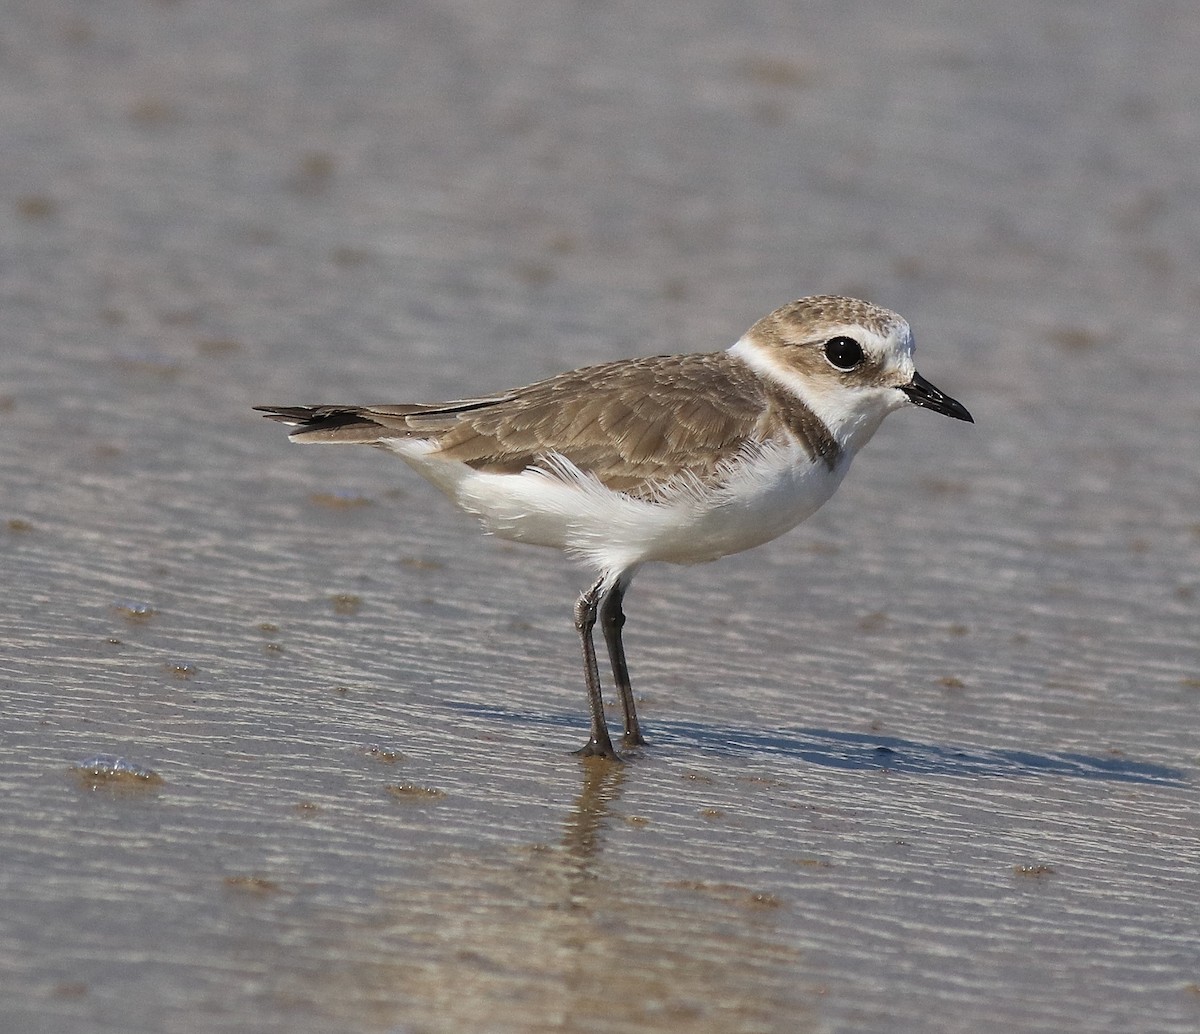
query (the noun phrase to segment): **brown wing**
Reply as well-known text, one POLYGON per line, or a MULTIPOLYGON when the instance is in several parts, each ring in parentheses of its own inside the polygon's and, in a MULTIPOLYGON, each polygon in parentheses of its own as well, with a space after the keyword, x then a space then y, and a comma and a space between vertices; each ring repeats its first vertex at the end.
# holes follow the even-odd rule
POLYGON ((763 429, 764 392, 760 381, 739 361, 722 353, 625 360, 576 370, 498 396, 442 404, 358 407, 261 407, 270 418, 298 425, 292 435, 300 440, 374 443, 397 437, 436 439, 440 455, 488 472, 513 473, 543 462, 549 454, 560 454, 614 490, 651 495, 654 486, 683 471, 705 480, 763 429))
POLYGON ((573 371, 513 392, 505 401, 462 413, 455 424, 439 438, 440 454, 483 470, 516 473, 551 453, 561 455, 614 490, 641 493, 684 470, 701 479, 711 476, 722 461, 732 458, 754 434, 764 404, 760 382, 739 361, 719 353, 634 359, 573 371))

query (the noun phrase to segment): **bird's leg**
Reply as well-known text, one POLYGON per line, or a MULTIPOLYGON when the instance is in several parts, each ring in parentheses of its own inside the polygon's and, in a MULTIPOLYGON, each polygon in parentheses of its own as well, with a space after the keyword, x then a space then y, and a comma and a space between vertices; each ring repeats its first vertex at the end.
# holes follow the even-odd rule
POLYGON ((615 681, 620 697, 624 718, 624 745, 628 747, 641 745, 645 743, 640 729, 623 646, 622 630, 626 620, 622 605, 626 585, 618 581, 603 597, 599 606, 599 618, 606 643, 615 681))
POLYGON ((582 757, 602 757, 614 760, 619 760, 611 741, 604 714, 598 667, 592 636, 597 614, 597 604, 604 583, 602 579, 581 595, 575 605, 575 624, 581 640, 590 712, 591 731, 589 741, 575 753, 582 757))

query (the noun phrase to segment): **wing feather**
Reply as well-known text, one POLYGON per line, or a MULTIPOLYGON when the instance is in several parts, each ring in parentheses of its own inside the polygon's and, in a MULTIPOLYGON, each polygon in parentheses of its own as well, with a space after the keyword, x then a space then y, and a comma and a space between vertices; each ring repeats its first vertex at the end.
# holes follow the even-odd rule
POLYGON ((761 381, 738 359, 721 352, 625 360, 576 370, 499 395, 428 405, 257 407, 270 418, 294 425, 297 440, 378 444, 405 438, 433 441, 439 458, 462 462, 480 470, 511 474, 535 465, 551 470, 547 457, 560 456, 614 490, 650 497, 678 476, 704 481, 716 475, 764 430, 763 407, 770 404, 761 381))
POLYGON ((753 435, 763 396, 758 380, 735 359, 717 353, 629 360, 575 371, 513 392, 509 401, 466 414, 439 439, 439 455, 485 470, 513 470, 541 464, 547 455, 558 454, 612 489, 650 495, 656 486, 683 471, 700 478, 710 477, 723 462, 733 458, 753 435), (683 421, 678 417, 681 407, 690 414, 683 421))

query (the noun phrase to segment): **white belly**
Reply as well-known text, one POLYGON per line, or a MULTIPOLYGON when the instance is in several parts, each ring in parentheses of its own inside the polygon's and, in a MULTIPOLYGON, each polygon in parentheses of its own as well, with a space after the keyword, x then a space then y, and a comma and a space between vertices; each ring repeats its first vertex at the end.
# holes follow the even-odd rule
POLYGON ((393 449, 464 510, 477 516, 487 531, 510 540, 564 549, 602 571, 621 571, 651 560, 687 564, 706 561, 757 546, 788 531, 816 511, 836 490, 849 463, 845 457, 832 472, 823 462, 814 463, 800 446, 769 446, 738 462, 727 480, 717 487, 682 483, 665 493, 662 501, 648 501, 613 492, 566 461, 560 461, 553 472, 529 469, 517 475, 479 472, 459 463, 440 460, 428 449, 415 449, 416 442, 397 442, 393 449))

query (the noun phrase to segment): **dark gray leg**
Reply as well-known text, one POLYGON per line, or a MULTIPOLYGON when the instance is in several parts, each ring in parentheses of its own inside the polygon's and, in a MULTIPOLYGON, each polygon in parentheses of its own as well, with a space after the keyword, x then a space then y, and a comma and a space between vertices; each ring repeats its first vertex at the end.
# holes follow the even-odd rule
POLYGON ((645 741, 640 730, 622 640, 622 630, 625 623, 625 616, 622 606, 626 585, 618 581, 604 596, 599 605, 599 617, 624 715, 624 745, 628 747, 642 745, 645 741))
POLYGON ((611 741, 604 714, 597 661, 592 637, 592 633, 597 615, 597 605, 603 584, 601 580, 580 596, 575 606, 575 624, 581 640, 590 712, 591 731, 588 743, 574 753, 582 757, 600 757, 619 760, 611 741))

